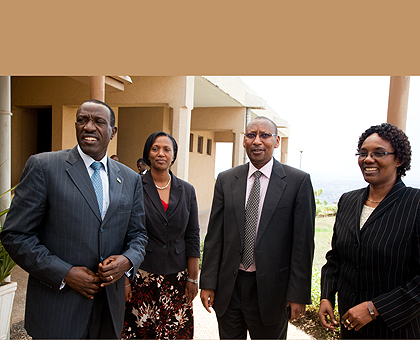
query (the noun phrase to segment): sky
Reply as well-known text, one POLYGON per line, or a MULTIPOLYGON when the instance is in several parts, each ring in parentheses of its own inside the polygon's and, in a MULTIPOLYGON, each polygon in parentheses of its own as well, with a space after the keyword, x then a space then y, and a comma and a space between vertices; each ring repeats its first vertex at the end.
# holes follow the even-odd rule
MULTIPOLYGON (((359 137, 368 127, 386 122, 388 104, 390 76, 245 76, 240 78, 260 96, 267 101, 268 105, 282 118, 287 120, 290 126, 290 131, 288 153, 288 164, 295 167, 300 168, 300 154, 299 149, 303 150, 302 155, 301 169, 311 174, 312 179, 363 180, 355 155, 359 137)), ((420 124, 420 77, 413 75, 410 79, 410 85, 406 132, 412 148, 412 156, 411 169, 403 180, 408 185, 420 187, 420 132, 418 128, 420 124)), ((216 173, 221 169, 221 165, 216 165, 216 173)))

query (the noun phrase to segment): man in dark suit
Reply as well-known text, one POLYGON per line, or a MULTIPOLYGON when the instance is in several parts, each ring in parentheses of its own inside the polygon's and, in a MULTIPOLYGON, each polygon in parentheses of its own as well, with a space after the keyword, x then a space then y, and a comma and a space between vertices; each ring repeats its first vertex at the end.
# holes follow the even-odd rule
POLYGON ((309 175, 301 171, 279 163, 272 156, 274 149, 278 147, 280 140, 275 123, 265 117, 257 117, 247 126, 243 144, 251 163, 239 166, 219 174, 215 187, 212 209, 204 247, 204 254, 200 280, 201 298, 204 307, 210 312, 210 306, 215 309, 218 321, 220 338, 246 339, 248 330, 252 339, 286 338, 288 319, 297 319, 305 310, 305 304, 311 303, 311 274, 314 245, 314 225, 315 207, 313 191, 309 175))
POLYGON ((15 261, 19 265, 29 273, 26 304, 25 327, 32 338, 120 338, 124 313, 124 276, 135 274, 144 257, 147 236, 144 224, 143 191, 140 176, 122 164, 112 160, 106 156, 108 144, 117 132, 114 111, 106 104, 95 99, 84 103, 78 108, 75 125, 78 144, 74 149, 39 154, 30 157, 25 167, 1 235, 2 243, 15 261))

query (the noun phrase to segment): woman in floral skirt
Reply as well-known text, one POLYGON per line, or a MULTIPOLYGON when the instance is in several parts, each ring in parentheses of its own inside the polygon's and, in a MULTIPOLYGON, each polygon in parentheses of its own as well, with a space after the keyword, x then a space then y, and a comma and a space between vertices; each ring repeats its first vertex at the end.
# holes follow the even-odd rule
POLYGON ((199 235, 198 212, 195 191, 192 185, 176 177, 170 170, 170 166, 174 163, 177 153, 177 144, 173 136, 161 131, 150 135, 145 144, 143 157, 150 170, 142 177, 146 218, 146 224, 149 240, 146 249, 146 256, 135 278, 131 283, 126 278, 126 301, 125 322, 121 338, 164 339, 193 339, 193 313, 192 302, 198 291, 199 235))

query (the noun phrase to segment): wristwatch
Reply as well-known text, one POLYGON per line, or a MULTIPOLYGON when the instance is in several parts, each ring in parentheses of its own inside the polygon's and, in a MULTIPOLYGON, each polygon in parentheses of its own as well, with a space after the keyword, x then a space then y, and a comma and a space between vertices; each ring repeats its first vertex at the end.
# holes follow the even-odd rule
POLYGON ((374 310, 374 307, 372 301, 367 301, 368 309, 369 313, 373 320, 377 319, 376 318, 374 310))
POLYGON ((192 279, 188 277, 187 276, 187 281, 195 284, 198 284, 198 279, 192 279))

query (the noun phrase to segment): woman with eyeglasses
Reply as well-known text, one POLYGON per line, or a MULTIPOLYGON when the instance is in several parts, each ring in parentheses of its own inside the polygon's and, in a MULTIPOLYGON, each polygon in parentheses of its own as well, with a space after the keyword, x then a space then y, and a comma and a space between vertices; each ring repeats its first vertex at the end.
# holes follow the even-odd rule
POLYGON ((334 318, 333 309, 335 302, 335 295, 338 291, 338 306, 341 322, 341 338, 381 339, 420 338, 420 190, 405 186, 401 179, 410 168, 411 156, 411 148, 407 137, 403 131, 390 124, 385 123, 368 129, 359 137, 357 158, 363 176, 368 187, 343 194, 339 201, 332 242, 332 248, 326 255, 327 263, 322 267, 321 282, 321 300, 318 316, 323 326, 328 329, 333 329, 338 326, 338 321, 334 318))

